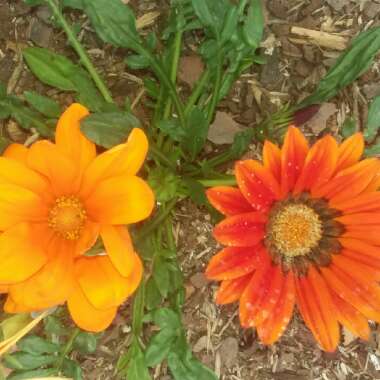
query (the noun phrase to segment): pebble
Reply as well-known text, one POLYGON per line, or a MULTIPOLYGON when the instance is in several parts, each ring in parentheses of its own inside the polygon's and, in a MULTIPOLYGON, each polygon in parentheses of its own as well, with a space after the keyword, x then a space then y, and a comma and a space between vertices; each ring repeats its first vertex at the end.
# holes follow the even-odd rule
POLYGON ((225 367, 230 368, 234 365, 235 365, 237 360, 239 348, 238 342, 236 338, 232 337, 228 337, 222 341, 221 345, 219 349, 221 360, 221 361, 225 367))

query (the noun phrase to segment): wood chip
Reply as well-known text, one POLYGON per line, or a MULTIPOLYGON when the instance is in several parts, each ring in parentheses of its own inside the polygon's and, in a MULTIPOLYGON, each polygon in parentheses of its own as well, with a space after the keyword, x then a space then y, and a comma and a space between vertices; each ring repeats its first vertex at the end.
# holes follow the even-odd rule
POLYGON ((295 26, 291 27, 291 33, 298 36, 305 37, 307 40, 292 39, 292 42, 297 43, 312 43, 322 47, 328 48, 336 50, 342 50, 346 49, 349 39, 346 37, 337 34, 324 32, 295 26))

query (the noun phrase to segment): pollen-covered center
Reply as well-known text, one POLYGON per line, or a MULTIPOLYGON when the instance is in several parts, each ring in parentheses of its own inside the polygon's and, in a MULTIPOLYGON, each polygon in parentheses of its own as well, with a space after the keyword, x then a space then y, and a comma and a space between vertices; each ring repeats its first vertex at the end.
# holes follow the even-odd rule
POLYGON ((288 204, 280 208, 271 216, 269 226, 267 233, 268 233, 273 245, 284 255, 290 258, 300 256, 307 255, 311 249, 317 246, 322 237, 322 230, 323 225, 318 214, 311 208, 303 204, 296 203, 292 204, 288 204))
POLYGON ((63 196, 58 198, 57 198, 49 213, 48 223, 50 227, 64 238, 68 240, 75 240, 79 238, 87 217, 86 212, 80 200, 73 196, 63 196))

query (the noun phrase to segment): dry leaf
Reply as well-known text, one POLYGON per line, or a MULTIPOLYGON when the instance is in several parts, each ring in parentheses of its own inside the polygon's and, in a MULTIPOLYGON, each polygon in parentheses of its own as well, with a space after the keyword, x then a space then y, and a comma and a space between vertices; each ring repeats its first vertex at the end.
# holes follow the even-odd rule
POLYGON ((306 124, 313 132, 313 133, 317 135, 321 132, 327 127, 327 123, 330 118, 338 112, 338 110, 335 104, 333 103, 323 103, 318 111, 306 124))
POLYGON ((230 114, 223 112, 218 111, 215 118, 214 122, 210 126, 208 134, 208 139, 215 144, 219 145, 226 144, 231 144, 233 141, 236 133, 241 132, 243 128, 239 124, 235 122, 230 114))
POLYGON ((202 74, 204 67, 203 61, 200 57, 196 55, 186 56, 180 59, 178 77, 184 82, 192 86, 196 83, 202 74))

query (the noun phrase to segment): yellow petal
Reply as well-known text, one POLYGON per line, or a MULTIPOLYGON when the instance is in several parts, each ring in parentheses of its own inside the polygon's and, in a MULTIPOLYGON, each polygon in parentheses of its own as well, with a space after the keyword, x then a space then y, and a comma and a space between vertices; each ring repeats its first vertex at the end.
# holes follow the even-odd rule
POLYGON ((77 103, 75 103, 66 109, 66 111, 61 116, 58 122, 56 132, 56 144, 59 150, 68 157, 72 159, 79 167, 79 172, 82 174, 89 164, 96 156, 96 148, 94 143, 93 143, 84 136, 80 129, 80 120, 89 114, 89 111, 83 106, 77 103))
POLYGON ((37 222, 44 221, 48 214, 48 209, 46 204, 36 193, 21 187, 14 185, 0 183, 0 230, 4 230, 22 222, 27 222, 32 221, 37 222))
POLYGON ((56 237, 49 245, 48 251, 49 261, 35 274, 23 282, 10 286, 9 293, 16 304, 20 304, 27 308, 34 310, 39 310, 57 305, 65 302, 71 293, 74 284, 73 273, 73 254, 68 244, 60 238, 56 237))
POLYGON ((28 148, 22 144, 14 143, 8 146, 5 150, 3 154, 4 157, 10 158, 20 162, 26 164, 28 152, 28 148))
POLYGON ((46 140, 41 140, 33 144, 30 149, 27 160, 28 166, 48 178, 56 196, 75 194, 79 186, 80 178, 78 164, 68 158, 58 149, 56 145, 46 140))
POLYGON ((13 284, 25 280, 37 272, 47 261, 47 255, 38 243, 38 237, 33 234, 33 230, 29 224, 22 223, 6 231, 0 235, 0 284, 13 284))
POLYGON ((123 175, 135 175, 143 164, 148 150, 148 141, 144 132, 138 128, 134 128, 130 134, 126 143, 125 144, 121 144, 99 155, 90 165, 85 173, 81 193, 84 196, 90 193, 99 181, 113 177, 123 175))
POLYGON ((118 306, 126 300, 126 299, 136 288, 141 279, 142 271, 141 261, 135 253, 134 261, 131 265, 134 269, 129 277, 123 277, 115 268, 107 256, 102 256, 82 257, 75 261, 75 271, 77 280, 83 292, 89 301, 95 308, 103 310, 118 306))
POLYGON ((122 276, 127 277, 130 275, 134 268, 133 266, 135 259, 135 254, 130 236, 128 231, 126 227, 122 226, 118 226, 104 225, 101 230, 101 236, 108 255, 112 263, 122 276))
POLYGON ((109 309, 103 310, 99 310, 93 307, 89 301, 88 301, 80 287, 79 284, 76 284, 67 302, 68 308, 72 318, 77 325, 81 328, 88 331, 94 332, 98 332, 102 331, 108 327, 112 322, 116 314, 117 308, 113 307, 109 309))
POLYGON ((78 240, 74 242, 74 251, 76 256, 81 255, 85 253, 95 244, 98 237, 99 236, 100 228, 99 224, 91 222, 92 221, 87 220, 82 231, 80 236, 78 240))
POLYGON ((127 224, 139 222, 147 218, 152 212, 154 205, 154 195, 152 191, 145 181, 135 176, 121 176, 110 178, 99 183, 96 188, 85 202, 85 206, 91 219, 102 224, 127 224))

